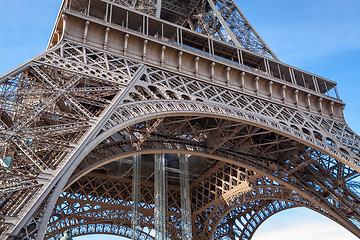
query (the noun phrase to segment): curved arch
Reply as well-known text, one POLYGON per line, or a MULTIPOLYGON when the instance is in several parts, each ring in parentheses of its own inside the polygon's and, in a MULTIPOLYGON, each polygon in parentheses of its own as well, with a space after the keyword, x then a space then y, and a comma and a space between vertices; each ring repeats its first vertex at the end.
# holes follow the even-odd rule
MULTIPOLYGON (((131 227, 127 227, 121 224, 117 224, 112 222, 110 223, 105 221, 101 222, 102 221, 93 222, 89 221, 89 222, 80 223, 64 227, 61 231, 71 230, 72 237, 82 236, 92 234, 106 234, 118 236, 125 237, 130 239, 132 231, 131 227)), ((135 239, 148 240, 152 240, 156 239, 151 235, 151 230, 149 227, 148 231, 142 230, 137 230, 138 234, 135 239)), ((61 234, 49 235, 45 235, 45 239, 61 239, 61 234)))
MULTIPOLYGON (((111 121, 106 122, 103 128, 103 132, 93 139, 77 156, 76 162, 78 163, 96 146, 102 141, 119 130, 132 125, 146 120, 170 116, 208 116, 231 120, 244 122, 248 124, 258 126, 286 136, 304 144, 320 150, 334 157, 339 158, 337 149, 332 149, 320 142, 312 139, 311 136, 305 136, 298 132, 294 132, 294 130, 280 123, 275 122, 262 116, 256 116, 252 113, 247 113, 241 112, 235 109, 208 104, 189 102, 192 109, 184 105, 184 101, 151 101, 157 104, 156 109, 160 111, 151 112, 151 109, 154 109, 151 103, 143 102, 131 103, 123 105, 117 109, 115 113, 110 117, 111 121), (120 115, 124 118, 119 118, 120 115)), ((243 165, 255 171, 260 171, 270 178, 274 178, 274 174, 267 169, 255 163, 256 161, 251 162, 247 159, 230 152, 219 151, 219 155, 214 158, 214 154, 209 154, 199 151, 199 155, 216 159, 220 161, 231 162, 239 165, 239 159, 244 160, 243 165)), ((192 154, 197 153, 193 150, 167 150, 164 148, 161 152, 184 153, 192 154)), ((283 180, 277 178, 278 182, 297 192, 298 188, 283 180)), ((319 207, 326 209, 334 216, 337 216, 342 219, 338 214, 320 202, 316 200, 319 207)), ((311 194, 302 192, 301 194, 308 199, 316 198, 319 199, 319 196, 312 196, 311 194)), ((343 220, 342 224, 346 225, 351 232, 357 232, 347 222, 343 220)), ((139 154, 139 152, 134 152, 127 155, 130 156, 139 154)), ((76 164, 69 169, 75 170, 76 164)), ((59 194, 63 190, 58 189, 59 194)), ((341 158, 342 162, 346 161, 341 158)))
MULTIPOLYGON (((157 145, 158 149, 145 149, 138 151, 127 152, 123 154, 120 154, 109 159, 105 159, 102 161, 96 163, 92 166, 83 172, 76 175, 72 178, 67 186, 69 186, 78 179, 94 169, 106 164, 120 159, 137 155, 142 154, 169 153, 174 153, 189 154, 213 159, 238 165, 254 171, 258 172, 271 179, 276 179, 277 182, 281 184, 287 188, 297 192, 303 198, 307 199, 308 201, 313 200, 314 195, 312 193, 301 191, 297 188, 298 186, 291 185, 291 183, 287 182, 275 177, 274 174, 267 169, 256 163, 259 159, 254 158, 251 162, 249 158, 229 152, 225 152, 221 151, 216 156, 216 152, 212 154, 208 154, 208 150, 201 145, 190 145, 186 146, 186 144, 180 142, 176 142, 179 144, 171 146, 177 146, 172 149, 169 147, 172 145, 167 145, 162 148, 157 145), (182 148, 181 149, 181 144, 184 144, 182 148)), ((333 211, 321 202, 314 200, 316 204, 319 208, 327 209, 333 217, 339 215, 333 211)), ((166 143, 170 143, 167 140, 166 143)), ((347 224, 344 221, 343 224, 347 224)))
POLYGON ((210 210, 210 214, 204 216, 204 220, 206 221, 201 230, 201 239, 211 239, 214 235, 215 231, 222 220, 231 212, 235 209, 240 207, 246 204, 256 201, 283 201, 299 206, 306 207, 319 213, 339 223, 339 220, 328 214, 323 210, 318 207, 312 200, 301 197, 301 195, 296 192, 290 191, 286 187, 275 185, 259 185, 254 187, 249 191, 242 194, 238 196, 235 196, 231 202, 221 202, 221 204, 210 210))
MULTIPOLYGON (((291 122, 287 123, 264 116, 256 113, 238 109, 234 107, 216 104, 182 100, 181 101, 169 100, 153 100, 149 101, 143 101, 125 104, 118 107, 110 118, 105 124, 103 130, 105 131, 96 138, 104 139, 121 129, 136 123, 151 119, 173 116, 199 116, 214 117, 236 121, 240 121, 250 125, 257 126, 277 133, 302 143, 308 146, 318 150, 357 170, 360 172, 359 160, 351 151, 347 151, 350 155, 346 154, 339 149, 340 144, 331 144, 316 137, 295 129, 291 127, 291 122)), ((328 134, 327 138, 336 143, 338 141, 328 134)))
MULTIPOLYGON (((276 179, 279 183, 284 185, 287 188, 297 192, 303 197, 307 199, 312 199, 311 193, 307 193, 300 191, 294 186, 289 183, 277 178, 270 172, 266 168, 260 167, 260 165, 253 162, 253 165, 250 161, 245 162, 241 162, 238 160, 247 160, 240 155, 232 155, 232 153, 220 154, 224 152, 222 152, 218 155, 212 154, 208 154, 206 151, 208 149, 204 149, 205 151, 198 151, 183 149, 182 150, 178 148, 174 149, 169 149, 169 147, 160 148, 145 150, 128 152, 124 154, 121 154, 110 159, 104 159, 104 161, 99 162, 95 164, 89 168, 70 179, 70 182, 66 185, 68 187, 77 180, 81 177, 92 171, 92 170, 111 162, 128 157, 135 156, 141 154, 171 153, 176 154, 187 154, 210 158, 214 159, 219 161, 226 162, 244 167, 250 170, 258 172, 271 179, 276 179)), ((316 203, 324 208, 328 208, 319 202, 317 200, 316 203)), ((201 148, 203 149, 203 146, 197 146, 197 147, 201 148)), ((179 145, 176 146, 179 147, 179 145)), ((194 147, 190 146, 192 148, 194 147)))
MULTIPOLYGON (((185 104, 184 101, 176 101, 155 100, 148 102, 142 102, 130 103, 120 106, 104 125, 102 133, 92 140, 90 144, 85 148, 88 150, 81 153, 81 160, 93 149, 105 139, 120 130, 132 125, 146 120, 172 116, 200 116, 215 117, 219 118, 245 122, 246 124, 258 126, 278 133, 295 140, 320 151, 348 165, 349 165, 349 162, 343 158, 344 154, 340 149, 336 150, 334 146, 321 142, 315 138, 296 130, 286 126, 269 118, 262 116, 257 116, 253 113, 248 113, 226 106, 213 105, 206 103, 188 101, 190 106, 185 104), (156 109, 151 105, 157 104, 156 109)), ((351 167, 357 169, 358 165, 350 164, 351 167)))
MULTIPOLYGON (((277 213, 284 211, 289 209, 299 207, 295 205, 291 205, 283 206, 281 205, 282 202, 278 202, 280 206, 282 206, 280 209, 276 209, 275 211, 271 211, 271 209, 269 209, 270 204, 262 209, 261 209, 254 214, 252 216, 245 227, 250 233, 249 239, 251 239, 254 234, 256 231, 261 225, 263 223, 269 218, 277 213), (258 219, 261 219, 259 223, 258 221, 257 224, 250 232, 250 230, 248 226, 253 222, 251 221, 257 219, 258 216, 258 219), (266 216, 262 218, 260 213, 262 213, 266 216), (266 211, 264 211, 265 209, 266 207, 266 211)), ((284 202, 285 204, 289 204, 288 202, 284 202)), ((243 235, 245 232, 242 234, 243 235)))
POLYGON ((154 142, 158 143, 156 149, 152 148, 147 148, 144 145, 141 150, 131 151, 126 152, 109 157, 93 163, 89 165, 81 171, 73 175, 69 180, 64 189, 68 188, 72 184, 83 176, 100 167, 112 162, 120 160, 125 158, 132 157, 138 155, 143 155, 160 153, 179 154, 187 154, 202 157, 209 158, 220 161, 239 165, 250 169, 255 171, 255 170, 272 177, 274 176, 267 170, 259 165, 256 161, 261 161, 261 158, 257 158, 249 159, 245 162, 240 162, 246 159, 247 156, 244 156, 230 152, 222 151, 217 151, 211 154, 209 154, 210 149, 207 148, 201 144, 197 143, 189 144, 188 142, 182 141, 159 140, 154 142), (159 145, 159 143, 166 143, 166 145, 159 145))
MULTIPOLYGON (((47 237, 52 237, 60 231, 62 232, 66 229, 70 229, 76 227, 90 224, 94 228, 98 223, 103 224, 129 227, 128 234, 132 234, 130 228, 132 221, 132 200, 129 196, 129 192, 125 185, 129 186, 129 182, 124 182, 119 179, 93 174, 93 179, 89 181, 88 176, 83 180, 80 188, 76 186, 74 188, 63 193, 56 206, 50 223, 47 228, 48 230, 47 237), (106 184, 107 188, 103 188, 106 184)), ((141 209, 141 213, 139 219, 139 224, 144 231, 149 232, 154 228, 153 216, 154 212, 154 204, 152 199, 148 200, 148 202, 144 201, 141 209)), ((171 209, 171 215, 174 217, 168 220, 174 224, 168 231, 176 234, 179 226, 178 221, 180 214, 177 210, 171 209)), ((152 198, 153 184, 150 183, 146 185, 142 185, 142 192, 148 197, 152 198)), ((169 192, 177 191, 170 187, 169 192)), ((110 232, 109 226, 106 232, 110 232)), ((171 205, 176 207, 176 203, 171 205)), ((130 190, 131 193, 131 185, 130 190)))
POLYGON ((262 207, 254 210, 250 208, 250 212, 244 216, 244 211, 241 209, 235 208, 231 211, 234 212, 233 216, 228 220, 217 227, 217 228, 214 232, 212 239, 220 239, 224 236, 236 235, 241 239, 251 239, 254 234, 261 224, 269 218, 277 213, 281 212, 288 209, 299 207, 295 204, 289 202, 283 201, 265 201, 267 200, 259 202, 255 204, 262 207), (223 227, 228 228, 224 230, 219 228, 223 227), (228 230, 228 232, 225 231, 228 230))

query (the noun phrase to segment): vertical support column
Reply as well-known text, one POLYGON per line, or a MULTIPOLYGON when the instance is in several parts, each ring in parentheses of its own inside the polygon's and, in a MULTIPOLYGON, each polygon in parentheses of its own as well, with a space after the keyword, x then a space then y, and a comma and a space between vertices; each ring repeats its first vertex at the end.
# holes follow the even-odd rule
POLYGON ((62 57, 63 59, 64 55, 64 45, 61 45, 60 48, 60 57, 62 57))
POLYGON ((190 194, 189 177, 188 156, 186 155, 180 155, 179 153, 180 171, 180 177, 181 203, 182 235, 182 239, 187 240, 192 240, 192 224, 191 215, 190 194))
POLYGON ((319 92, 320 94, 320 91, 317 79, 315 76, 312 77, 313 83, 315 87, 316 92, 319 92))
POLYGON ((226 83, 229 88, 230 85, 230 72, 231 68, 229 67, 227 67, 226 70, 226 83))
POLYGON ((180 39, 180 46, 183 47, 183 33, 181 27, 179 30, 180 35, 179 33, 180 39))
POLYGON ((289 68, 290 77, 293 84, 297 85, 297 84, 294 72, 292 68, 289 68))
POLYGON ((126 18, 125 27, 128 28, 129 24, 129 13, 127 10, 126 14, 126 18))
POLYGON ((311 111, 311 94, 307 94, 306 96, 307 100, 308 107, 307 105, 309 111, 311 111))
POLYGON ((215 79, 215 62, 213 62, 210 64, 211 70, 211 78, 210 76, 211 81, 214 81, 215 79))
POLYGON ((195 73, 194 71, 195 76, 198 76, 199 72, 199 59, 201 58, 197 57, 193 60, 195 60, 195 73))
POLYGON ((257 75, 255 78, 255 91, 256 95, 259 95, 259 78, 257 75))
POLYGON ((137 155, 133 157, 133 173, 132 192, 133 208, 132 223, 131 221, 132 226, 132 230, 131 239, 136 240, 134 239, 138 239, 139 234, 138 230, 141 230, 140 225, 140 221, 139 223, 140 218, 138 210, 139 206, 140 197, 141 183, 141 155, 137 155))
POLYGON ((71 4, 71 0, 66 0, 66 9, 70 10, 71 4))
POLYGON ((67 19, 68 17, 64 14, 62 14, 63 22, 63 30, 62 37, 64 37, 66 33, 67 29, 67 19))
POLYGON ((323 103, 322 105, 323 98, 319 98, 318 100, 319 104, 319 113, 322 114, 323 112, 323 103))
POLYGON ((242 51, 238 49, 237 51, 238 57, 240 62, 238 62, 242 65, 240 66, 244 66, 243 56, 242 51))
POLYGON ((265 64, 267 68, 267 73, 271 76, 272 76, 271 69, 269 64, 269 60, 267 59, 265 59, 265 64))
POLYGON ((83 43, 86 43, 87 39, 88 32, 88 28, 90 23, 89 21, 86 21, 85 24, 83 38, 83 43))
POLYGON ((296 107, 299 107, 299 96, 298 95, 299 91, 297 88, 295 91, 294 89, 295 103, 296 107))
POLYGON ((161 10, 162 0, 157 0, 156 7, 156 17, 159 18, 160 18, 161 12, 161 10))
POLYGON ((273 90, 272 85, 273 87, 273 81, 269 81, 268 83, 269 89, 269 98, 272 99, 273 97, 273 90))
POLYGON ((154 173, 155 181, 154 191, 155 205, 155 222, 155 240, 167 240, 167 231, 166 227, 167 223, 167 187, 165 163, 165 154, 155 154, 155 175, 154 173))
POLYGON ((85 14, 90 15, 90 12, 91 0, 89 0, 87 9, 87 13, 85 14))
POLYGON ((282 77, 281 70, 279 64, 277 64, 277 65, 279 76, 280 79, 284 80, 282 77))
POLYGON ((281 87, 282 91, 282 99, 283 97, 282 101, 286 104, 286 90, 287 86, 285 85, 284 85, 281 87))
POLYGON ((109 8, 109 3, 107 3, 106 7, 105 20, 104 18, 105 22, 108 22, 109 8))
POLYGON ((165 54, 166 46, 162 46, 161 49, 161 59, 160 63, 163 68, 165 61, 165 54))
POLYGON ((330 103, 330 115, 333 119, 334 115, 334 103, 332 100, 330 103))
POLYGON ((212 46, 210 40, 210 39, 209 37, 208 41, 209 55, 213 57, 214 57, 212 54, 212 49, 211 51, 212 46))
POLYGON ((129 34, 126 34, 124 37, 124 47, 123 52, 125 57, 127 55, 127 51, 128 45, 129 34))
POLYGON ((146 34, 146 18, 147 18, 144 14, 143 16, 142 20, 143 18, 142 23, 142 33, 145 34, 146 34))
POLYGON ((86 65, 87 63, 87 55, 86 48, 84 47, 82 47, 83 53, 83 60, 86 65))
POLYGON ((182 57, 183 53, 181 50, 178 54, 178 69, 180 73, 182 69, 182 57))
POLYGON ((142 60, 145 61, 146 61, 146 57, 147 47, 148 40, 144 40, 143 43, 143 49, 142 60))
POLYGON ((113 10, 113 6, 111 3, 109 13, 109 23, 112 23, 112 16, 113 10))
POLYGON ((105 37, 103 47, 106 51, 107 48, 108 41, 110 29, 108 26, 105 30, 105 37))
POLYGON ((245 88, 245 74, 247 73, 243 72, 241 74, 241 85, 240 86, 241 90, 244 90, 245 88))
POLYGON ((176 40, 177 38, 176 42, 179 47, 180 45, 180 34, 178 26, 176 29, 176 40))

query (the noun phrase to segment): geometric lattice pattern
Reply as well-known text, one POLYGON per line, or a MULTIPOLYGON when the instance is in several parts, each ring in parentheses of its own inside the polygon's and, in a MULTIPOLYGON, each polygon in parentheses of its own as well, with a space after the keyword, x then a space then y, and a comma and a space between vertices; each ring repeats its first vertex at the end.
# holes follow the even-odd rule
POLYGON ((340 99, 326 95, 331 91, 336 91, 336 83, 281 63, 255 30, 232 0, 165 0, 161 1, 125 0, 74 0, 64 1, 47 51, 0 78, 0 239, 60 239, 64 231, 69 230, 71 236, 104 233, 135 239, 251 239, 258 227, 267 219, 278 212, 297 207, 305 207, 324 215, 360 237, 360 185, 357 181, 360 170, 360 137, 347 126, 342 111, 343 104, 340 99))

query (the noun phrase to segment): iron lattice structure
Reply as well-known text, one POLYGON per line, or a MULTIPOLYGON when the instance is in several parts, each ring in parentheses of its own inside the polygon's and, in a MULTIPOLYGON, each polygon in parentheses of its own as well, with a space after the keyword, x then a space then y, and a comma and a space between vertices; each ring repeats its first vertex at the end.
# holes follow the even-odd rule
POLYGON ((261 223, 278 212, 295 207, 305 207, 325 215, 360 237, 359 185, 356 181, 360 171, 359 136, 348 127, 343 116, 344 103, 338 98, 335 82, 282 63, 259 36, 232 0, 165 0, 161 1, 123 0, 69 0, 63 2, 46 52, 4 75, 0 79, 0 173, 0 239, 59 239, 66 230, 70 229, 73 236, 97 233, 105 233, 123 236, 133 239, 250 239, 261 223))

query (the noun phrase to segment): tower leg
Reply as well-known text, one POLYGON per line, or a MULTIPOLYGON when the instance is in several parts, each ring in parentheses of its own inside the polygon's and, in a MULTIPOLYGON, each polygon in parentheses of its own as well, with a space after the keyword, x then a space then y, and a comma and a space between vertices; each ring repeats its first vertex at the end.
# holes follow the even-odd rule
POLYGON ((166 227, 167 223, 167 182, 166 178, 165 159, 165 154, 155 154, 155 184, 154 188, 155 206, 155 240, 167 240, 167 231, 166 227))
POLYGON ((188 156, 186 155, 180 155, 179 153, 180 171, 180 179, 181 201, 181 207, 182 229, 182 239, 187 240, 191 240, 192 238, 192 228, 191 213, 190 196, 189 177, 188 156))

